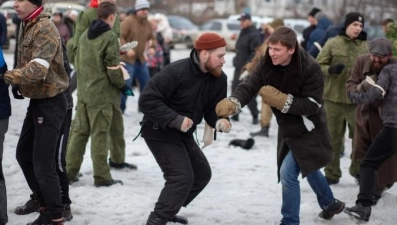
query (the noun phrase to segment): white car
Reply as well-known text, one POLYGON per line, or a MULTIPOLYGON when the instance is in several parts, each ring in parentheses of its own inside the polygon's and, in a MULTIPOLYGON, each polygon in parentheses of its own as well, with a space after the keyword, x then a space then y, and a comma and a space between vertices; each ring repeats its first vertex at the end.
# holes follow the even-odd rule
POLYGON ((201 26, 200 33, 201 34, 205 32, 212 32, 216 33, 221 36, 224 37, 227 43, 226 49, 229 51, 234 51, 235 49, 236 40, 237 40, 240 30, 240 24, 238 20, 234 21, 226 19, 212 19, 206 22, 201 26))
POLYGON ((52 3, 46 3, 43 5, 45 9, 50 10, 51 10, 51 13, 60 12, 64 14, 69 10, 76 10, 79 14, 86 9, 86 7, 77 3, 67 2, 56 2, 52 3))

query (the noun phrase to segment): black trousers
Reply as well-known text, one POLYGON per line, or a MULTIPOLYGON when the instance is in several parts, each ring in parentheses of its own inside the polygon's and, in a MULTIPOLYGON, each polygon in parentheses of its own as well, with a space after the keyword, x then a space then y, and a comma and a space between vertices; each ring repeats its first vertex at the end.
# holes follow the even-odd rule
POLYGON ((55 156, 56 164, 56 171, 58 175, 60 183, 62 204, 71 204, 71 201, 69 197, 69 182, 66 169, 66 158, 65 160, 66 154, 67 146, 72 118, 72 110, 74 109, 68 109, 61 128, 60 135, 58 140, 56 152, 55 156))
POLYGON ((392 156, 397 153, 397 128, 389 127, 385 126, 376 137, 369 149, 363 161, 360 166, 360 191, 357 198, 357 203, 361 202, 365 206, 372 206, 372 197, 374 188, 375 176, 375 171, 377 171, 381 165, 385 161, 392 156))
POLYGON ((51 98, 39 99, 31 99, 26 114, 17 146, 16 157, 31 190, 38 195, 41 206, 45 206, 55 219, 62 216, 63 205, 61 199, 60 183, 56 169, 55 155, 60 132, 67 109, 67 101, 65 95, 62 93, 51 98))
POLYGON ((170 218, 177 214, 182 206, 186 207, 205 187, 209 182, 211 178, 211 171, 210 166, 205 156, 193 138, 185 138, 184 136, 183 141, 185 143, 178 144, 155 140, 145 138, 146 143, 153 154, 164 175, 163 176, 166 181, 165 184, 155 205, 154 212, 162 217, 169 219, 170 218))

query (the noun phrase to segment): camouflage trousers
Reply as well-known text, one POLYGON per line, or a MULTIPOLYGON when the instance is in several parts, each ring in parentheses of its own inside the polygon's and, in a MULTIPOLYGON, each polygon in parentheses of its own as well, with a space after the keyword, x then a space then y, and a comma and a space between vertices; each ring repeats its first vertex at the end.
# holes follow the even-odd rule
POLYGON ((68 146, 66 160, 66 166, 69 179, 76 177, 80 169, 88 140, 91 136, 91 157, 93 164, 94 184, 102 184, 111 180, 110 168, 107 161, 109 147, 110 149, 110 156, 113 162, 118 163, 124 162, 125 158, 125 151, 124 128, 122 114, 119 105, 113 104, 91 105, 78 102, 76 108, 76 114, 71 127, 70 140, 68 146))
MULTIPOLYGON (((326 114, 328 127, 331 139, 331 144, 333 149, 334 155, 333 160, 325 167, 324 171, 326 177, 332 180, 338 179, 342 176, 342 172, 340 168, 340 156, 341 152, 344 148, 344 144, 346 129, 346 125, 349 132, 349 138, 353 139, 354 135, 354 131, 355 123, 354 118, 356 105, 352 104, 337 103, 328 101, 325 101, 324 103, 326 114)), ((359 168, 359 162, 352 161, 349 169, 349 173, 353 176, 356 175, 359 168)))

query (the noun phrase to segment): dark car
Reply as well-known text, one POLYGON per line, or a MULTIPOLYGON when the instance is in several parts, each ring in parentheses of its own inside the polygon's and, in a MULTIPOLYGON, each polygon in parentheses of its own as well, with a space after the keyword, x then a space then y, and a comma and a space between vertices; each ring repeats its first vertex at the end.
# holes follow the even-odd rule
POLYGON ((193 48, 194 44, 194 41, 197 39, 199 32, 198 26, 185 17, 176 15, 167 15, 168 20, 171 27, 173 31, 173 36, 172 40, 170 44, 171 48, 173 48, 175 44, 185 44, 189 48, 193 48))

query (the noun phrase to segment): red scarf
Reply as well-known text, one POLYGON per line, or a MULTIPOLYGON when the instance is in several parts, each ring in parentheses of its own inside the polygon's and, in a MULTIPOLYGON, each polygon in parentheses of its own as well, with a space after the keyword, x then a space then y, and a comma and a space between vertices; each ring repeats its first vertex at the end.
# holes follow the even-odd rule
POLYGON ((43 10, 43 6, 41 6, 36 9, 29 15, 25 18, 22 20, 26 21, 35 19, 43 10))
POLYGON ((91 0, 89 7, 94 8, 98 8, 99 6, 98 1, 96 0, 91 0))

